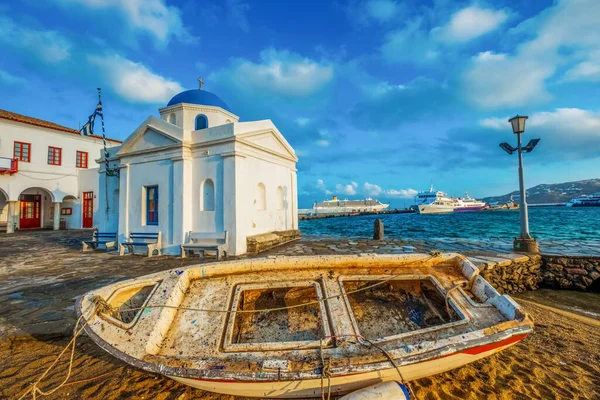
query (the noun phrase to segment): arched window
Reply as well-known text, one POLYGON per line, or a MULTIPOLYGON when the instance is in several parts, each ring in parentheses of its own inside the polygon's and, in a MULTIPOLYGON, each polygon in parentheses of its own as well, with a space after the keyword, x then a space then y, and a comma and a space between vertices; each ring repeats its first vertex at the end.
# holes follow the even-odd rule
POLYGON ((278 186, 276 192, 276 209, 279 210, 283 210, 284 208, 284 192, 282 187, 280 186, 278 186))
POLYGON ((208 120, 206 116, 202 114, 200 114, 196 117, 195 122, 195 130, 205 129, 208 128, 208 120))
POLYGON ((231 120, 230 119, 226 119, 226 124, 232 123, 231 122, 231 120))
POLYGON ((257 186, 257 190, 255 202, 257 210, 266 210, 266 189, 264 184, 260 182, 257 186))
POLYGON ((175 113, 171 113, 168 118, 168 122, 174 125, 176 125, 176 117, 175 113))
POLYGON ((201 211, 215 211, 215 190, 213 181, 210 179, 206 179, 202 182, 201 186, 200 207, 201 211))

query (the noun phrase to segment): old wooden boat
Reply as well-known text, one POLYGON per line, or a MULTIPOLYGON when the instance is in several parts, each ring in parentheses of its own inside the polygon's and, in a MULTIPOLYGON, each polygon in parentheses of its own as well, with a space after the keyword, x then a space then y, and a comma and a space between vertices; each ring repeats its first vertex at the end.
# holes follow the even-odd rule
POLYGON ((81 297, 77 306, 87 333, 99 346, 114 356, 144 370, 158 373, 194 387, 219 393, 248 396, 290 398, 320 396, 324 392, 342 394, 381 382, 394 380, 404 382, 443 372, 489 356, 516 343, 532 331, 533 321, 509 296, 500 294, 479 275, 479 270, 463 256, 456 254, 427 255, 421 254, 386 255, 364 254, 343 256, 270 257, 199 265, 167 271, 113 284, 90 292, 81 297))

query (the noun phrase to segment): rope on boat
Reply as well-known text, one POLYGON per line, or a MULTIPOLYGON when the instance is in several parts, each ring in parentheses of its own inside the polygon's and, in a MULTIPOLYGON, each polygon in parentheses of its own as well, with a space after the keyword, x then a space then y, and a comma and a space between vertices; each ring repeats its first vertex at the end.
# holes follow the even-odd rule
MULTIPOLYGON (((150 305, 134 308, 120 309, 117 307, 110 307, 103 298, 96 299, 100 296, 93 296, 92 301, 97 301, 104 302, 103 306, 108 307, 109 311, 125 312, 138 311, 147 309, 160 308, 174 309, 184 311, 189 311, 213 313, 221 313, 236 314, 253 313, 266 312, 281 311, 308 306, 320 304, 325 301, 344 297, 344 295, 352 294, 367 290, 384 284, 403 276, 403 274, 397 274, 385 279, 379 280, 376 283, 353 290, 347 291, 343 294, 331 295, 318 300, 294 305, 256 310, 240 310, 204 309, 188 307, 161 305, 150 305)), ((435 254, 430 257, 422 261, 425 261, 435 257, 435 254)))
POLYGON ((327 390, 327 400, 330 400, 331 394, 331 383, 330 362, 330 358, 327 359, 327 365, 325 362, 323 351, 324 350, 323 345, 323 340, 321 337, 320 342, 319 351, 322 365, 321 374, 321 396, 322 400, 325 400, 324 381, 323 377, 326 377, 328 381, 327 390))
MULTIPOLYGON (((37 380, 33 383, 31 387, 20 396, 18 400, 24 399, 30 392, 33 400, 36 400, 38 394, 41 396, 47 396, 52 394, 64 386, 67 386, 79 383, 83 383, 103 377, 113 373, 123 368, 115 369, 109 373, 102 374, 93 378, 67 383, 71 375, 72 371, 77 337, 81 334, 88 323, 87 319, 82 326, 78 329, 79 325, 85 313, 83 313, 77 320, 73 332, 73 337, 55 359, 54 361, 37 380), (42 381, 46 376, 55 366, 69 348, 71 348, 67 374, 63 381, 55 387, 49 390, 43 390, 38 387, 42 381)), ((95 296, 92 300, 92 305, 94 308, 94 314, 100 310, 105 310, 107 305, 105 301, 99 296, 95 296)))
MULTIPOLYGON (((88 324, 90 320, 85 320, 84 324, 78 329, 79 325, 85 314, 83 312, 76 322, 73 332, 73 337, 52 363, 38 379, 33 384, 29 389, 20 396, 18 400, 23 400, 30 392, 35 400, 38 394, 42 396, 47 396, 55 392, 64 386, 78 383, 82 383, 103 377, 118 371, 119 369, 113 371, 96 377, 85 380, 67 383, 71 375, 77 338, 88 324), (45 391, 41 390, 38 386, 42 380, 54 367, 64 354, 70 347, 71 350, 68 369, 65 379, 58 385, 52 389, 45 391)), ((226 313, 250 313, 280 311, 312 305, 320 304, 324 301, 344 297, 340 294, 326 297, 318 300, 296 305, 266 309, 256 310, 215 310, 163 305, 141 307, 121 310, 117 307, 112 307, 100 296, 96 295, 92 297, 91 302, 94 309, 92 314, 103 313, 136 311, 155 308, 165 308, 186 311, 226 313)), ((346 295, 364 291, 384 284, 397 278, 402 276, 402 274, 398 274, 361 288, 345 292, 346 295)), ((361 336, 361 338, 384 353, 396 369, 402 382, 408 386, 412 394, 412 390, 403 377, 398 367, 394 361, 385 350, 377 346, 367 339, 361 336)), ((328 380, 328 400, 330 395, 330 388, 331 382, 330 378, 329 363, 325 365, 323 356, 322 339, 321 340, 320 349, 323 368, 321 379, 326 376, 328 380)), ((433 253, 429 258, 422 261, 436 257, 437 253, 433 253)), ((446 296, 448 296, 449 292, 457 287, 453 287, 447 291, 446 296)), ((322 383, 322 393, 323 391, 323 381, 322 383)))

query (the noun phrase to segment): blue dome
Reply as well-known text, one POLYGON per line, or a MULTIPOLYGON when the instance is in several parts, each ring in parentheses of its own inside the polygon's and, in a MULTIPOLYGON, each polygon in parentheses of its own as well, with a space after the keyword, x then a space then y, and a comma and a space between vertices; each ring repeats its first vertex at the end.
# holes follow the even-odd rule
POLYGON ((180 93, 176 95, 171 99, 166 107, 181 103, 185 103, 202 105, 220 107, 230 112, 229 106, 221 99, 216 95, 210 92, 204 90, 196 89, 192 89, 180 93))

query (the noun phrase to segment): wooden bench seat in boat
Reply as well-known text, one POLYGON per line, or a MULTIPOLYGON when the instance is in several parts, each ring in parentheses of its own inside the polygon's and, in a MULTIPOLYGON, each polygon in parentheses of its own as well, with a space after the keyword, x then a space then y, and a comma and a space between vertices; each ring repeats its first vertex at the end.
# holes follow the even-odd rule
POLYGON ((156 251, 158 255, 161 255, 161 233, 160 231, 156 233, 136 232, 130 233, 128 241, 120 243, 119 248, 121 256, 125 254, 125 249, 127 249, 129 254, 134 254, 134 247, 147 247, 147 256, 150 257, 153 255, 154 251, 156 251))
POLYGON ((86 241, 82 241, 83 246, 82 251, 89 251, 93 250, 98 249, 100 245, 104 245, 106 250, 113 247, 116 251, 117 246, 118 238, 117 240, 118 235, 117 232, 104 232, 94 231, 92 236, 92 240, 86 241))
POLYGON ((183 258, 187 257, 188 253, 198 252, 204 258, 204 251, 215 251, 217 260, 226 253, 228 241, 228 231, 211 233, 201 232, 194 232, 190 231, 188 235, 188 242, 182 245, 181 246, 181 257, 183 258))

